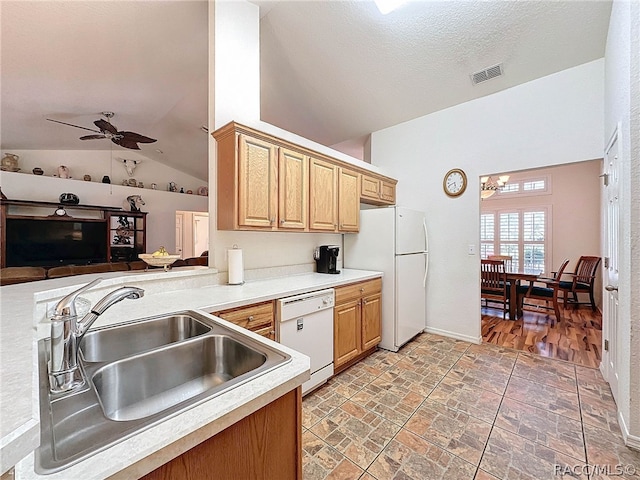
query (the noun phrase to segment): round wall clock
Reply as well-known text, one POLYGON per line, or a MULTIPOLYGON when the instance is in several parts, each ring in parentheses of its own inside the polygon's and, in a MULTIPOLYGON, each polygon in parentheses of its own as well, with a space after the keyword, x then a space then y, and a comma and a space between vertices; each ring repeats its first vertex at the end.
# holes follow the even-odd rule
POLYGON ((448 171, 444 177, 443 184, 443 188, 446 194, 451 197, 456 197, 461 195, 466 190, 467 184, 467 178, 465 172, 461 169, 455 168, 448 171))

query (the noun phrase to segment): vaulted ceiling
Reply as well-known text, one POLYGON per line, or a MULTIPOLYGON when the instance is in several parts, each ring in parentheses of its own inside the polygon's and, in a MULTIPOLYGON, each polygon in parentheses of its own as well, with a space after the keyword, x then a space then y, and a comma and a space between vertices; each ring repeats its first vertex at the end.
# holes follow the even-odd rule
MULTIPOLYGON (((371 132, 603 57, 611 6, 611 1, 413 1, 384 16, 371 1, 307 1, 253 0, 261 8, 261 116, 264 121, 361 158, 364 139, 371 132), (471 84, 470 73, 501 62, 505 75, 475 86, 471 84)), ((200 178, 207 178, 207 137, 200 127, 207 124, 208 56, 208 3, 204 1, 49 1, 1 1, 1 82, 2 149, 121 149, 107 140, 82 141, 78 138, 88 132, 45 121, 46 117, 91 128, 103 110, 115 111, 113 122, 120 130, 129 130, 158 139, 156 143, 141 146, 143 154, 200 178)))
POLYGON ((95 129, 93 122, 101 118, 100 111, 116 112, 111 122, 121 130, 128 130, 157 139, 155 143, 140 145, 142 154, 202 179, 207 179, 208 145, 207 134, 200 129, 208 120, 208 3, 201 1, 3 1, 1 5, 2 119, 2 148, 6 151, 13 149, 76 150, 117 150, 120 156, 131 151, 115 145, 108 140, 79 140, 87 131, 45 121, 49 118, 95 129))
POLYGON ((261 21, 262 119, 328 146, 355 139, 357 144, 369 133, 600 58, 604 56, 611 5, 611 1, 411 1, 383 16, 372 1, 257 1, 269 10, 261 21), (504 76, 473 86, 470 77, 471 73, 499 63, 503 64, 504 76))

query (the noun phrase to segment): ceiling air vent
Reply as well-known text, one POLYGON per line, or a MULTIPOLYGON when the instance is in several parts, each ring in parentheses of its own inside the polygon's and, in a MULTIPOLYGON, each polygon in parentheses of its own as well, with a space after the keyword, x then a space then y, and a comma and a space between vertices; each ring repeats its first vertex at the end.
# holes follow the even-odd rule
POLYGON ((474 85, 484 82, 499 76, 503 75, 503 71, 502 64, 498 64, 471 74, 471 80, 474 85))

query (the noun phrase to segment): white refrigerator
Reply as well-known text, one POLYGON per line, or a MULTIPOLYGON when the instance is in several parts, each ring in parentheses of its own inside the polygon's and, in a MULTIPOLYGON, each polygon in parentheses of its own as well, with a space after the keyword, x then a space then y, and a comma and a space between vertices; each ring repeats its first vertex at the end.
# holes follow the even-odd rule
POLYGON ((356 234, 345 234, 343 264, 347 268, 382 271, 384 275, 382 282, 382 338, 380 347, 394 352, 426 328, 426 282, 428 267, 428 240, 425 213, 418 211, 396 206, 391 207, 362 210, 360 217, 360 231, 356 234))

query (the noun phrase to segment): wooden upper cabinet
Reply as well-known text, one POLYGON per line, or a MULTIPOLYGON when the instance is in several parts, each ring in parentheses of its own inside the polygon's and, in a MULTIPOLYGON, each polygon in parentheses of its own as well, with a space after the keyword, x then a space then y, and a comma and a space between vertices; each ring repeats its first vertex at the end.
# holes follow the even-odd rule
POLYGON ((360 202, 378 205, 395 204, 395 196, 396 182, 370 174, 361 174, 361 187, 360 202))
POLYGON ((382 180, 381 183, 381 200, 386 203, 391 204, 395 204, 396 198, 396 183, 391 182, 382 180))
POLYGON ((238 173, 238 226, 259 227, 271 229, 276 227, 277 200, 277 164, 276 147, 269 143, 240 133, 239 138, 238 173))
POLYGON ((339 231, 346 232, 359 232, 360 205, 360 175, 358 172, 340 167, 338 179, 338 215, 339 231))
POLYGON ((278 157, 279 173, 279 184, 278 188, 279 206, 278 210, 279 216, 278 229, 305 230, 308 225, 308 164, 309 160, 307 156, 298 152, 284 148, 280 148, 278 157))
POLYGON ((337 200, 337 181, 338 167, 334 164, 313 158, 309 158, 309 230, 333 231, 337 231, 338 223, 337 200))
POLYGON ((361 177, 361 196, 363 200, 369 199, 371 200, 378 201, 380 200, 381 192, 380 194, 381 183, 380 179, 369 175, 363 174, 361 177))
POLYGON ((320 153, 234 122, 230 123, 213 132, 217 145, 217 226, 219 230, 272 230, 306 232, 359 232, 359 203, 382 205, 395 204, 395 180, 320 153))
POLYGON ((218 229, 225 230, 243 229, 248 230, 270 230, 276 227, 277 205, 277 147, 263 140, 227 129, 217 138, 217 175, 218 229))

